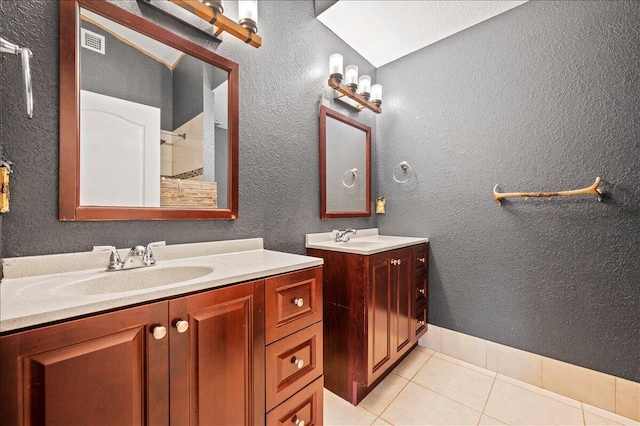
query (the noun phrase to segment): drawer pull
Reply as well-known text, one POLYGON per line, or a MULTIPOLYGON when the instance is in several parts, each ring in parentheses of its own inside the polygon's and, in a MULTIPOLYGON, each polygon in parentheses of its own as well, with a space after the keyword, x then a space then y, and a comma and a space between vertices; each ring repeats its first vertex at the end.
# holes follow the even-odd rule
POLYGON ((177 329, 178 333, 184 333, 188 330, 189 326, 189 325, 188 321, 182 320, 177 320, 174 324, 175 328, 177 329))
POLYGON ((297 426, 304 426, 305 424, 304 420, 301 419, 296 416, 295 415, 292 419, 292 423, 293 423, 297 426))
POLYGON ((298 359, 295 357, 293 357, 291 362, 296 365, 297 368, 300 369, 304 366, 304 360, 300 359, 298 359))
POLYGON ((418 288, 418 292, 424 295, 425 295, 425 290, 424 288, 420 288, 419 290, 418 288))
POLYGON ((154 339, 159 340, 163 339, 166 336, 167 332, 166 328, 163 326, 157 326, 153 328, 152 333, 154 339))
POLYGON ((304 305, 304 301, 303 298, 294 298, 292 301, 293 304, 299 307, 302 307, 304 305))
POLYGON ((426 259, 425 257, 417 257, 417 260, 421 263, 425 263, 426 259))

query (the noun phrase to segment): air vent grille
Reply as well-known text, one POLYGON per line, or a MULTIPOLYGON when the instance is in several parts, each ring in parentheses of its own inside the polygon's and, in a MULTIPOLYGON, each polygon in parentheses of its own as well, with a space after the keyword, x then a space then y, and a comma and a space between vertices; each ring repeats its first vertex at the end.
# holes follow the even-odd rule
POLYGON ((104 55, 105 53, 105 37, 91 31, 85 29, 81 29, 81 47, 100 53, 104 55))

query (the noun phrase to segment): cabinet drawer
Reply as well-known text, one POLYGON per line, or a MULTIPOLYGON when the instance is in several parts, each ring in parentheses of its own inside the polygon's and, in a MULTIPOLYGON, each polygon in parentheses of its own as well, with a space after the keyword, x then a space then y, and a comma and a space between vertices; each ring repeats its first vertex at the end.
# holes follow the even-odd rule
POLYGON ((265 284, 266 293, 265 297, 266 329, 266 343, 268 344, 317 322, 322 319, 322 267, 314 268, 266 279, 265 284))
POLYGON ((323 374, 323 332, 322 321, 313 325, 268 346, 266 350, 266 384, 267 412, 323 374))
POLYGON ((414 317, 415 321, 414 322, 415 338, 416 340, 426 333, 428 325, 427 322, 427 317, 428 307, 425 305, 424 307, 419 309, 415 312, 414 317))
POLYGON ((414 272, 414 276, 417 277, 427 273, 428 257, 428 244, 421 244, 414 247, 414 266, 415 264, 414 272))
POLYGON ((415 310, 420 308, 427 303, 428 299, 428 275, 425 274, 421 276, 414 279, 415 305, 414 303, 415 310))
POLYGON ((303 421, 305 426, 323 426, 323 386, 324 382, 323 377, 320 377, 312 383, 267 414, 267 426, 294 426, 302 424, 303 421))

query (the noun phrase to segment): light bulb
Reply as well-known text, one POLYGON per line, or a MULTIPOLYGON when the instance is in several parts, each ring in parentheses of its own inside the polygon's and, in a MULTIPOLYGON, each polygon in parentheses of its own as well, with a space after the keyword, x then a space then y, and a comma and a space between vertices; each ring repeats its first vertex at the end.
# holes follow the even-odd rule
POLYGON ((257 33, 257 23, 258 17, 257 4, 257 0, 238 0, 238 8, 239 24, 253 33, 257 33))
POLYGON ((330 56, 330 78, 334 78, 339 84, 342 80, 343 76, 343 59, 342 55, 338 54, 334 54, 330 56))
POLYGON ((367 75, 364 75, 359 78, 359 85, 358 83, 359 90, 359 94, 360 94, 367 100, 368 100, 370 96, 371 86, 371 77, 367 75))
POLYGON ((379 84, 374 84, 371 88, 371 93, 370 100, 378 106, 380 106, 382 102, 382 86, 379 84))
POLYGON ((346 69, 345 84, 352 90, 356 90, 358 86, 358 67, 354 65, 350 65, 346 67, 346 69))

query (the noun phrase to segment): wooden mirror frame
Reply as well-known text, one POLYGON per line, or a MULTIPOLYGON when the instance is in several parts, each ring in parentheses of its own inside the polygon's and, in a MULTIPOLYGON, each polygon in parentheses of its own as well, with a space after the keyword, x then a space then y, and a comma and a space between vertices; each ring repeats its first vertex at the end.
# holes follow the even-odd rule
POLYGON ((320 109, 320 180, 321 202, 321 219, 334 218, 344 218, 367 217, 371 217, 371 128, 349 117, 322 105, 320 109), (367 169, 366 178, 366 209, 363 211, 327 211, 326 169, 327 153, 327 137, 326 124, 327 116, 342 122, 358 129, 366 133, 366 158, 365 160, 367 169))
POLYGON ((59 220, 66 221, 144 220, 236 219, 238 214, 238 165, 239 101, 239 65, 216 54, 153 23, 103 0, 60 0, 60 152, 59 175, 59 220), (79 99, 80 89, 79 66, 79 30, 76 26, 80 20, 80 7, 99 14, 129 28, 222 69, 229 73, 228 86, 228 121, 229 143, 228 174, 228 196, 226 209, 193 209, 152 207, 86 206, 79 205, 80 171, 80 134, 79 99))

